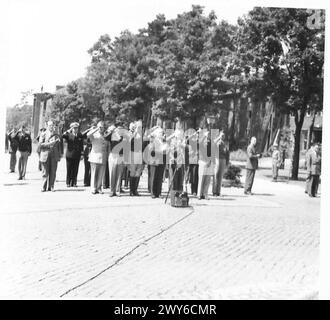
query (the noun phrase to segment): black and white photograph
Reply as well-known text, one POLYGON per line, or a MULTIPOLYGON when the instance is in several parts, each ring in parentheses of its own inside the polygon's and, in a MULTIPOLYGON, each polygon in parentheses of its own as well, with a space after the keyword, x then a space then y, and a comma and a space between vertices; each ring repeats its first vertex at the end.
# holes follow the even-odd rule
MULTIPOLYGON (((325 55, 327 16, 325 3, 320 1, 260 1, 188 0, 178 1, 126 0, 122 1, 102 0, 12 0, 1 3, 1 65, 0 86, 1 133, 0 286, 0 300, 204 300, 330 300, 330 221, 327 215, 329 182, 329 114, 324 106, 329 102, 329 53, 325 55)), ((122 307, 117 314, 130 314, 131 310, 122 307)), ((211 307, 203 312, 216 312, 211 307)))

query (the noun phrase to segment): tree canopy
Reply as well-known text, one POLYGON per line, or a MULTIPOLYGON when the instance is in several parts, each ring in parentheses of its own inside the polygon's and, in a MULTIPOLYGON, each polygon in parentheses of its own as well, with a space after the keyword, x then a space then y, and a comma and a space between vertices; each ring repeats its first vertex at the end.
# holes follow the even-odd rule
POLYGON ((281 112, 293 115, 295 120, 295 140, 292 178, 297 179, 299 165, 300 135, 306 112, 316 110, 321 110, 323 105, 323 75, 324 53, 324 25, 313 29, 309 24, 311 12, 305 9, 275 8, 254 8, 248 15, 239 21, 239 35, 242 45, 239 53, 247 69, 254 70, 253 74, 249 76, 249 87, 251 94, 271 97, 281 112))
POLYGON ((23 106, 19 106, 17 105, 11 108, 7 108, 6 115, 6 124, 7 130, 14 128, 18 129, 19 128, 23 125, 29 128, 30 128, 31 124, 32 114, 33 105, 24 104, 23 106))
POLYGON ((202 6, 192 6, 192 10, 179 15, 175 19, 167 20, 164 15, 158 15, 146 28, 140 29, 138 33, 134 34, 126 30, 113 40, 107 35, 102 35, 96 43, 88 51, 91 57, 91 62, 84 80, 75 81, 67 86, 66 92, 59 92, 54 99, 55 110, 65 111, 65 116, 69 119, 80 116, 84 109, 87 98, 94 103, 95 108, 103 111, 106 118, 112 120, 119 118, 127 122, 133 119, 140 118, 147 124, 152 114, 160 118, 173 120, 178 117, 184 119, 192 115, 199 116, 204 114, 210 105, 218 103, 218 94, 228 91, 228 82, 224 81, 226 68, 228 61, 228 56, 235 47, 234 43, 236 27, 231 25, 224 21, 217 23, 217 18, 214 12, 205 15, 202 6), (76 89, 72 88, 76 82, 76 89))
POLYGON ((296 122, 293 178, 297 177, 299 158, 300 134, 306 111, 322 110, 323 98, 324 25, 324 12, 302 9, 257 7, 239 19, 235 26, 223 21, 219 21, 213 11, 206 15, 202 6, 193 5, 191 10, 180 14, 175 19, 167 19, 164 15, 160 14, 144 28, 140 29, 136 34, 126 30, 112 40, 109 35, 102 35, 88 51, 91 57, 86 76, 68 84, 65 90, 56 93, 54 100, 54 114, 60 115, 65 122, 80 120, 85 124, 97 118, 112 121, 118 118, 126 122, 141 118, 148 127, 152 115, 164 119, 173 120, 178 118, 185 119, 202 116, 220 106, 221 95, 230 91, 234 100, 231 128, 235 129, 235 117, 238 101, 242 96, 261 101, 270 99, 280 112, 293 115, 296 122), (321 19, 321 24, 311 26, 311 15, 316 12, 321 19))

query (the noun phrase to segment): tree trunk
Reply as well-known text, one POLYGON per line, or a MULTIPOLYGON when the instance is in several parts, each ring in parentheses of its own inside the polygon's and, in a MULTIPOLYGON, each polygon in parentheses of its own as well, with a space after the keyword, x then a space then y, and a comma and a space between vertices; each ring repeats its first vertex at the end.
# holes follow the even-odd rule
POLYGON ((230 129, 230 135, 229 139, 231 148, 231 150, 234 150, 236 148, 235 135, 236 117, 236 108, 237 102, 236 91, 233 97, 233 102, 232 119, 230 129))
POLYGON ((193 127, 196 131, 197 129, 197 118, 195 115, 193 118, 193 127))
POLYGON ((145 128, 150 128, 151 126, 152 110, 152 108, 153 104, 152 103, 148 109, 148 113, 147 111, 146 117, 143 122, 145 123, 145 128))
POLYGON ((305 113, 306 108, 304 106, 300 112, 300 117, 298 111, 296 111, 295 116, 295 124, 296 126, 294 136, 294 146, 292 164, 292 168, 291 179, 294 180, 298 180, 299 169, 300 151, 301 130, 304 121, 305 113))
POLYGON ((313 117, 311 125, 309 129, 308 136, 307 151, 310 147, 312 142, 313 132, 314 125, 315 121, 316 113, 315 110, 313 113, 313 117))

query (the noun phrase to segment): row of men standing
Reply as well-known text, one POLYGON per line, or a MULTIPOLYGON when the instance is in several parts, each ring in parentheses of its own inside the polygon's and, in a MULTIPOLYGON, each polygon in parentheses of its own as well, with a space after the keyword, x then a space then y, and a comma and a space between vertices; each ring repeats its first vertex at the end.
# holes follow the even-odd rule
MULTIPOLYGON (((41 130, 40 135, 36 138, 39 142, 38 149, 40 170, 43 170, 43 182, 42 191, 54 191, 57 166, 63 152, 62 141, 67 141, 66 160, 67 172, 66 181, 67 187, 77 187, 77 178, 81 157, 85 163, 84 185, 91 186, 92 194, 103 193, 102 189, 110 187, 111 196, 121 195, 121 182, 124 171, 129 172, 130 188, 130 195, 139 195, 137 191, 141 174, 144 168, 142 154, 134 149, 134 141, 143 140, 143 148, 154 148, 151 153, 161 152, 163 159, 162 163, 148 163, 148 189, 154 199, 161 195, 163 179, 166 175, 172 183, 171 187, 175 190, 182 190, 184 185, 191 184, 191 194, 198 195, 200 199, 207 198, 211 177, 213 177, 213 184, 212 191, 214 196, 220 196, 222 178, 228 164, 229 158, 228 148, 224 142, 224 133, 220 134, 214 142, 217 146, 217 155, 213 164, 208 158, 210 152, 200 154, 193 152, 186 140, 180 140, 174 135, 173 143, 169 145, 170 162, 169 166, 165 166, 166 158, 164 150, 156 150, 154 142, 158 140, 158 147, 164 145, 164 137, 162 129, 158 128, 148 137, 148 141, 144 141, 141 135, 137 134, 142 125, 140 121, 130 124, 131 164, 126 166, 119 162, 123 153, 110 152, 124 138, 118 134, 118 129, 123 127, 119 122, 105 130, 103 122, 81 133, 78 123, 72 123, 69 129, 60 136, 56 134, 53 122, 49 121, 46 129, 41 130), (87 139, 87 143, 84 149, 84 143, 87 139), (189 160, 194 159, 190 164, 189 160)), ((16 153, 19 152, 18 170, 19 174, 19 180, 25 179, 28 158, 32 151, 32 145, 31 136, 23 125, 19 130, 12 130, 6 134, 6 149, 10 154, 10 172, 14 172, 16 164, 16 153)), ((305 192, 312 197, 316 196, 320 179, 321 169, 321 158, 319 145, 315 142, 306 154, 307 175, 305 192)), ((245 188, 245 194, 251 194, 255 172, 258 166, 258 159, 262 156, 255 151, 256 140, 253 136, 247 150, 247 158, 245 188)), ((278 170, 283 161, 278 150, 278 145, 274 143, 273 159, 273 181, 277 181, 278 170)), ((205 145, 208 150, 211 144, 210 137, 205 138, 205 145)))
MULTIPOLYGON (((166 152, 169 146, 170 162, 168 167, 169 177, 174 190, 183 190, 183 185, 191 184, 191 191, 194 196, 198 194, 200 199, 207 198, 211 177, 214 177, 213 190, 213 195, 220 196, 221 181, 229 160, 229 154, 227 146, 224 141, 224 133, 220 134, 215 141, 217 145, 219 154, 214 163, 209 159, 211 144, 210 137, 204 136, 205 143, 199 145, 208 149, 208 154, 204 153, 192 154, 192 150, 182 137, 174 135, 170 145, 165 142, 163 130, 157 127, 146 141, 141 134, 142 121, 131 123, 128 138, 131 147, 129 155, 130 159, 125 159, 130 163, 127 167, 130 177, 130 195, 138 195, 137 189, 144 166, 141 152, 146 148, 152 149, 150 154, 161 153, 161 157, 156 157, 152 162, 148 163, 148 187, 152 197, 156 198, 160 196, 164 177, 166 152), (187 154, 191 157, 198 157, 197 161, 189 163, 187 154), (135 143, 142 145, 142 150, 138 151, 134 148, 135 143), (163 161, 158 162, 163 155, 163 161), (180 157, 185 159, 180 161, 180 157)), ((78 131, 79 123, 73 123, 68 131, 64 132, 61 137, 54 132, 54 124, 49 120, 46 132, 41 133, 39 140, 39 150, 44 179, 42 191, 54 191, 54 184, 57 166, 60 156, 60 147, 61 139, 66 140, 67 144, 66 158, 67 162, 67 187, 73 187, 77 186, 77 176, 81 156, 84 155, 85 170, 84 185, 90 185, 92 194, 102 193, 106 178, 109 177, 110 196, 120 196, 121 190, 121 180, 125 166, 122 162, 123 149, 116 150, 116 146, 124 139, 119 132, 123 125, 118 122, 105 130, 103 121, 82 133, 78 131), (84 138, 88 142, 84 150, 84 138)))
MULTIPOLYGON (((205 153, 199 153, 198 160, 190 164, 188 159, 191 159, 197 156, 188 145, 182 136, 175 134, 171 137, 167 137, 167 140, 172 140, 170 144, 167 143, 162 129, 158 127, 148 136, 146 140, 142 137, 141 131, 142 123, 139 121, 130 125, 128 141, 130 145, 129 162, 128 168, 130 175, 130 191, 131 195, 138 195, 137 189, 144 165, 143 153, 147 152, 152 157, 151 161, 147 161, 148 165, 148 188, 152 198, 158 198, 162 190, 162 184, 166 167, 166 157, 169 153, 169 158, 168 173, 173 189, 179 191, 183 191, 183 185, 191 184, 191 190, 192 194, 197 195, 198 189, 200 199, 207 198, 207 195, 211 177, 214 176, 213 195, 220 195, 221 181, 226 166, 229 160, 229 153, 223 140, 225 138, 223 133, 218 137, 217 142, 220 157, 216 157, 216 164, 211 164, 212 160, 202 158, 205 153), (134 147, 141 145, 141 150, 134 147)), ((125 166, 121 162, 123 153, 122 149, 115 150, 116 146, 124 139, 118 132, 122 127, 120 122, 104 131, 104 125, 101 121, 97 127, 91 128, 87 134, 87 138, 91 141, 92 148, 89 157, 92 169, 91 176, 92 177, 91 188, 93 194, 102 193, 102 181, 108 158, 109 172, 110 196, 120 196, 121 178, 125 166)), ((210 149, 210 139, 205 137, 207 148, 210 149)))
POLYGON ((25 126, 23 126, 18 130, 12 129, 10 132, 6 133, 5 145, 6 149, 10 154, 10 171, 11 173, 15 172, 15 169, 17 161, 17 150, 19 154, 18 161, 18 170, 19 176, 18 180, 22 180, 26 178, 25 177, 28 159, 32 152, 32 142, 31 137, 25 126))
MULTIPOLYGON (((306 163, 307 175, 305 188, 305 192, 311 197, 316 197, 318 192, 319 182, 320 184, 321 166, 321 155, 320 146, 316 141, 306 153, 306 163)), ((258 159, 261 158, 261 154, 256 152, 256 138, 252 137, 249 145, 247 149, 247 156, 246 173, 245 186, 244 193, 250 195, 254 179, 255 173, 258 167, 258 159)), ((278 144, 274 143, 273 147, 272 160, 272 172, 273 182, 277 182, 279 168, 284 168, 284 157, 278 148, 278 144)))

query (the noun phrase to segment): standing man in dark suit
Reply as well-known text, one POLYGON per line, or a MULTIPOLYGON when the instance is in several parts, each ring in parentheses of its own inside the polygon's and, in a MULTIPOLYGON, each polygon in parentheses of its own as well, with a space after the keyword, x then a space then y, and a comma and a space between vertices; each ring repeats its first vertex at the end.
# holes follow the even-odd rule
POLYGON ((61 137, 66 140, 67 144, 66 159, 67 168, 67 172, 66 181, 67 187, 77 187, 77 174, 78 176, 79 165, 83 151, 83 136, 81 132, 79 132, 79 124, 76 122, 70 124, 70 129, 65 132, 61 137))
POLYGON ((55 183, 58 161, 60 161, 61 155, 61 150, 60 139, 59 135, 55 131, 55 127, 53 121, 47 121, 47 129, 40 136, 39 142, 40 152, 40 161, 42 165, 42 173, 43 179, 42 192, 49 191, 54 192, 54 183, 55 183))
POLYGON ((13 139, 16 140, 18 146, 19 156, 18 166, 19 176, 18 180, 21 180, 25 179, 26 170, 28 159, 32 152, 32 140, 30 135, 27 131, 25 127, 26 126, 22 126, 20 130, 14 135, 13 139))
POLYGON ((321 158, 319 145, 315 143, 313 147, 309 153, 307 160, 307 174, 309 175, 310 179, 309 183, 308 184, 308 193, 310 197, 316 197, 319 183, 319 179, 321 172, 321 158))
POLYGON ((258 167, 258 160, 261 156, 261 154, 257 154, 256 151, 256 146, 257 140, 254 136, 253 138, 252 136, 250 144, 247 149, 247 154, 246 173, 245 186, 244 190, 244 194, 247 194, 252 195, 251 190, 253 185, 255 174, 255 172, 258 167))
POLYGON ((9 149, 8 149, 10 156, 10 173, 16 172, 15 171, 15 169, 17 161, 17 157, 16 155, 18 147, 18 143, 17 142, 14 138, 16 132, 15 128, 11 128, 13 129, 9 132, 7 134, 8 139, 9 143, 9 149))

